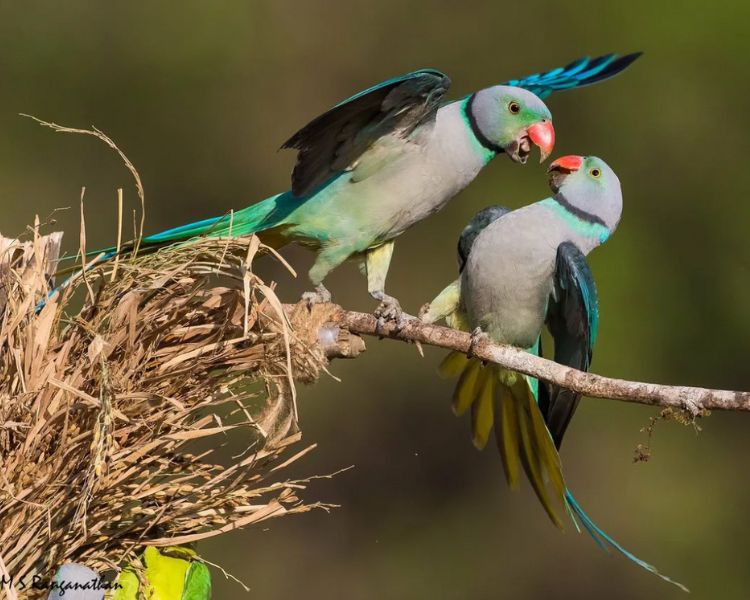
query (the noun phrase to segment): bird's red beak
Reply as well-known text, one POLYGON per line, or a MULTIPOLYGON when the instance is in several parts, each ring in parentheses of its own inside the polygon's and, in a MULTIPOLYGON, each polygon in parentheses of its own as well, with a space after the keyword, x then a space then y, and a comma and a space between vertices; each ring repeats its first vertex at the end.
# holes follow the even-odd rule
POLYGON ((551 121, 546 120, 530 125, 527 131, 529 138, 534 144, 540 148, 540 162, 543 162, 550 155, 553 150, 555 141, 555 132, 551 121))
POLYGON ((582 156, 574 155, 568 155, 559 158, 551 163, 547 172, 555 170, 564 171, 570 173, 579 170, 583 163, 584 158, 582 156))

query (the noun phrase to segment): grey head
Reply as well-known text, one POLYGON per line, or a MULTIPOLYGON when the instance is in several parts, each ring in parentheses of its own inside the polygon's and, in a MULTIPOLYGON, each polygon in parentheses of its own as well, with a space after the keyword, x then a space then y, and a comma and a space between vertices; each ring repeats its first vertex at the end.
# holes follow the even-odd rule
POLYGON ((550 187, 554 194, 554 199, 572 213, 586 221, 604 225, 612 234, 620 221, 622 210, 622 194, 620 182, 616 174, 604 160, 594 156, 568 155, 555 160, 548 169, 550 187))
POLYGON ((550 111, 541 99, 526 89, 511 86, 497 85, 477 92, 468 98, 465 111, 473 132, 477 138, 485 147, 498 153, 505 153, 516 162, 525 163, 531 150, 532 144, 539 146, 542 161, 550 154, 554 146, 555 136, 550 111))

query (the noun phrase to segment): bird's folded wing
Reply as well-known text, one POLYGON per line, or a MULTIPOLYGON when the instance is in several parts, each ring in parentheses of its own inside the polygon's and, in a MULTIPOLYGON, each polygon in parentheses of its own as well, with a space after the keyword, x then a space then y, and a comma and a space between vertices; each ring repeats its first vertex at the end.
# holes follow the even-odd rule
MULTIPOLYGON (((565 242, 558 247, 554 280, 554 289, 548 305, 547 324, 554 341, 556 362, 584 371, 589 369, 598 326, 598 300, 596 287, 585 256, 573 242, 565 242)), ((568 425, 578 405, 579 394, 553 385, 540 386, 539 406, 558 449, 568 425)))
POLYGON ((511 209, 498 205, 493 205, 482 210, 476 214, 462 232, 459 239, 457 250, 458 254, 459 272, 462 272, 468 258, 472 245, 479 234, 488 225, 511 211, 511 209))

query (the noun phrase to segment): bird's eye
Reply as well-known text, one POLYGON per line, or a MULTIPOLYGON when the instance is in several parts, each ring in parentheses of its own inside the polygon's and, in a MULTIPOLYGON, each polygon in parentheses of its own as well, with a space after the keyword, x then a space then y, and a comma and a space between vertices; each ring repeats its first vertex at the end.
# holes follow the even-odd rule
POLYGON ((601 175, 601 170, 597 168, 593 168, 589 171, 590 173, 590 175, 594 178, 599 178, 601 175))
POLYGON ((517 114, 520 112, 521 108, 519 103, 515 101, 511 101, 508 105, 508 110, 513 114, 517 114))

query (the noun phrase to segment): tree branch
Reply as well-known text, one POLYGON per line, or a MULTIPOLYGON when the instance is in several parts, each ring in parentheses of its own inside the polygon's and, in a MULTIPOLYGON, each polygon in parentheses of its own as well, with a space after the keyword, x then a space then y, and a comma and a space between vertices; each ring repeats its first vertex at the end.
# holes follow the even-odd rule
MULTIPOLYGON (((482 339, 473 347, 473 354, 478 358, 558 385, 587 396, 686 410, 695 416, 706 410, 750 411, 750 392, 708 389, 695 387, 664 385, 615 379, 580 371, 534 355, 508 345, 493 344, 482 339)), ((331 316, 332 324, 354 334, 368 335, 415 343, 420 343, 466 353, 470 346, 472 336, 468 333, 440 326, 428 324, 413 318, 408 319, 400 329, 390 321, 380 328, 376 318, 370 314, 345 310, 335 306, 331 316)), ((328 356, 352 356, 347 348, 327 348, 328 356)))

